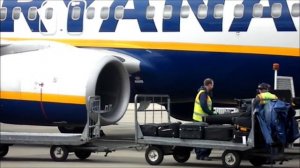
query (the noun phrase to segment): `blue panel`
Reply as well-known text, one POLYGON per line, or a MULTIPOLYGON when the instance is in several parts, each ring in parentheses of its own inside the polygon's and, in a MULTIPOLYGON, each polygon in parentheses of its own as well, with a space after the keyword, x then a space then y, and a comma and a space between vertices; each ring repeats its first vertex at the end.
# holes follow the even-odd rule
POLYGON ((29 101, 9 100, 0 100, 0 105, 2 105, 2 108, 0 108, 0 122, 15 124, 43 125, 53 125, 53 122, 58 122, 65 121, 70 124, 79 125, 84 125, 86 121, 86 109, 85 105, 64 104, 54 103, 43 103, 43 108, 44 106, 45 113, 42 112, 40 102, 29 101))
POLYGON ((135 84, 133 88, 134 93, 144 93, 167 94, 171 95, 173 101, 193 101, 195 95, 203 80, 208 77, 215 79, 214 99, 248 98, 255 97, 257 85, 262 82, 266 82, 272 84, 273 86, 274 72, 272 68, 273 63, 279 63, 281 67, 278 75, 287 76, 292 76, 294 79, 294 83, 296 92, 296 96, 300 96, 299 92, 300 88, 300 57, 294 57, 279 56, 265 55, 245 54, 223 53, 199 52, 177 51, 154 50, 134 50, 130 49, 126 50, 117 50, 120 52, 124 52, 134 56, 141 61, 141 73, 132 75, 132 78, 139 76, 144 80, 144 84, 135 84))

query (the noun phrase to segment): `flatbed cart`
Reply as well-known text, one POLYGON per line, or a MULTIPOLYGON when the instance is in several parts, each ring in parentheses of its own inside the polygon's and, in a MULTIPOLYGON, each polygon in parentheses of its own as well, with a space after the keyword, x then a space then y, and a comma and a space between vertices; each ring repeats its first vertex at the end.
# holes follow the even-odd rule
MULTIPOLYGON (((144 136, 141 130, 140 125, 139 119, 142 119, 137 115, 141 115, 144 111, 144 125, 147 122, 146 113, 152 113, 152 123, 156 123, 153 121, 158 118, 153 116, 158 113, 162 114, 163 112, 167 112, 167 119, 170 124, 170 99, 168 95, 136 95, 135 98, 135 140, 137 144, 148 146, 145 153, 145 158, 147 162, 151 165, 159 165, 163 161, 164 155, 172 155, 177 162, 182 163, 186 162, 189 158, 192 150, 195 148, 207 148, 224 150, 222 155, 222 159, 223 167, 234 168, 238 168, 242 159, 248 160, 255 166, 260 166, 266 163, 266 159, 270 158, 273 160, 286 160, 287 158, 281 155, 274 156, 272 155, 268 155, 261 151, 254 150, 255 145, 254 136, 254 127, 252 126, 249 136, 245 142, 241 143, 235 143, 231 141, 200 140, 198 139, 185 139, 169 137, 144 136), (165 109, 152 109, 141 107, 144 101, 163 105, 167 108, 165 109)), ((254 125, 254 113, 252 119, 252 125, 254 125)))
POLYGON ((101 111, 100 104, 101 106, 100 98, 99 96, 89 97, 89 109, 87 113, 87 122, 84 129, 82 134, 53 133, 37 133, 15 132, 0 132, 0 159, 6 156, 9 150, 9 146, 14 145, 45 145, 50 146, 50 154, 51 158, 55 161, 64 161, 67 159, 69 152, 74 152, 76 156, 81 160, 87 159, 91 154, 93 152, 106 152, 105 157, 109 153, 118 149, 122 149, 129 148, 137 146, 134 142, 134 138, 131 139, 119 137, 112 138, 108 136, 101 137, 100 134, 101 126, 100 121, 101 115, 107 111, 101 111))

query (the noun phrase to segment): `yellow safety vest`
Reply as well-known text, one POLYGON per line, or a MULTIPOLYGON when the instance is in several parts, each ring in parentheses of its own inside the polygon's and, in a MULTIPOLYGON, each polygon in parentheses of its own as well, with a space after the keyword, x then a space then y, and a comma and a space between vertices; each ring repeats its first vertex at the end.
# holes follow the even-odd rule
MULTIPOLYGON (((202 108, 200 102, 200 95, 206 91, 204 90, 200 90, 195 99, 194 107, 193 120, 201 122, 199 121, 203 121, 202 116, 206 116, 209 115, 205 113, 202 108)), ((209 95, 208 95, 207 99, 207 103, 209 110, 212 110, 212 101, 209 95)))
POLYGON ((268 101, 273 100, 277 100, 278 98, 276 95, 272 94, 269 92, 264 92, 266 93, 262 93, 258 94, 258 96, 260 99, 260 104, 263 105, 267 103, 268 101))

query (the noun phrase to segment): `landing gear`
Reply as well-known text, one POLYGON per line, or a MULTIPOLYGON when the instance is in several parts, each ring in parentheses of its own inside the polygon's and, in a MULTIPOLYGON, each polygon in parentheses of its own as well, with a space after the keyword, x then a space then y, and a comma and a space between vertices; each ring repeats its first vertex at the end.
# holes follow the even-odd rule
POLYGON ((59 146, 53 145, 55 146, 51 146, 50 150, 50 154, 51 158, 55 161, 65 161, 67 159, 69 152, 68 148, 65 146, 59 146))

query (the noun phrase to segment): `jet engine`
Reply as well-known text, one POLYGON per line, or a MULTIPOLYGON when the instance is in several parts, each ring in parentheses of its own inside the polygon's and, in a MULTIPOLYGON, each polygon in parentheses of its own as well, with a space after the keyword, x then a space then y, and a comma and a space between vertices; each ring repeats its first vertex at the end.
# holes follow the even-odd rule
POLYGON ((37 41, 35 42, 24 42, 1 46, 1 54, 0 61, 1 67, 0 86, 0 122, 15 124, 46 125, 66 125, 83 126, 86 121, 89 97, 97 95, 101 97, 101 105, 102 109, 106 106, 110 107, 108 112, 103 114, 101 118, 101 125, 108 125, 113 124, 120 120, 126 111, 128 105, 130 94, 130 85, 128 72, 122 62, 108 52, 103 52, 90 49, 83 49, 59 43, 44 41, 37 41))

